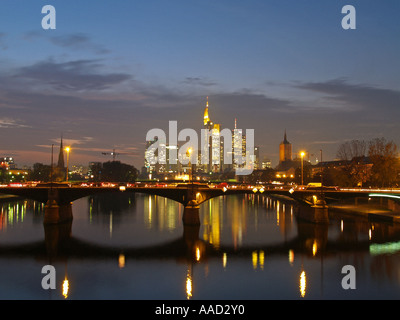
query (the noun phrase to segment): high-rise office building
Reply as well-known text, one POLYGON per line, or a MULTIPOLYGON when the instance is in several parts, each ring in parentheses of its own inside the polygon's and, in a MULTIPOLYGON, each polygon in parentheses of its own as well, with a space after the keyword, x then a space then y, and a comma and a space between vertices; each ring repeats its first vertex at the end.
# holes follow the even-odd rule
POLYGON ((207 96, 206 108, 205 106, 203 121, 204 128, 209 133, 204 136, 205 141, 203 143, 204 148, 201 150, 202 156, 202 165, 197 169, 202 169, 200 170, 207 173, 216 172, 221 172, 223 168, 223 156, 224 152, 223 147, 223 142, 221 138, 220 131, 220 124, 213 123, 209 115, 209 105, 208 98, 207 96), (208 162, 205 161, 205 155, 208 154, 208 162))
POLYGON ((252 161, 253 161, 254 170, 256 170, 260 169, 261 165, 260 167, 260 150, 259 146, 254 146, 254 153, 252 161))

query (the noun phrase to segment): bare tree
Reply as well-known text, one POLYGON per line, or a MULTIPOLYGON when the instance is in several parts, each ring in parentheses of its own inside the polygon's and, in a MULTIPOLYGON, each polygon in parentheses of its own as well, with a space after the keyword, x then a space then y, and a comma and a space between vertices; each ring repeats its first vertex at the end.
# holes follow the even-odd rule
POLYGON ((392 141, 388 141, 384 138, 377 138, 369 141, 369 147, 368 154, 371 161, 373 165, 372 168, 372 174, 371 181, 374 186, 383 187, 389 187, 393 185, 396 181, 399 162, 398 158, 397 149, 397 145, 392 141))
POLYGON ((366 155, 367 145, 365 141, 363 140, 352 140, 341 144, 337 152, 337 157, 341 160, 345 160, 350 161, 355 158, 359 158, 362 157, 366 155))
POLYGON ((366 182, 369 176, 369 171, 366 165, 365 161, 365 157, 367 149, 367 143, 363 140, 351 140, 353 141, 348 141, 340 145, 337 152, 337 157, 341 160, 343 160, 343 164, 337 176, 342 178, 340 179, 345 185, 350 186, 361 186, 365 182, 366 182))

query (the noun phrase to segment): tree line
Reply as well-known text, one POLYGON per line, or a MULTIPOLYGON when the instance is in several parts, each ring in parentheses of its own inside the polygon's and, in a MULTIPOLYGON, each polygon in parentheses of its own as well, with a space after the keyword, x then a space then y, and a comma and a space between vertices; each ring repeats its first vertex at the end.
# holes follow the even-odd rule
MULTIPOLYGON (((138 171, 134 166, 116 161, 109 161, 104 163, 95 163, 90 165, 88 175, 90 181, 96 182, 100 181, 115 182, 135 182, 138 175, 138 171)), ((65 175, 66 169, 62 168, 53 167, 53 173, 51 166, 40 163, 35 163, 29 175, 29 180, 36 181, 48 182, 52 179, 55 181, 65 181, 65 175)), ((74 181, 85 180, 85 176, 70 174, 69 181, 74 181)))
MULTIPOLYGON (((380 188, 389 187, 400 187, 400 160, 398 153, 397 145, 392 141, 388 141, 384 138, 376 138, 368 141, 362 140, 353 140, 340 144, 337 151, 337 160, 319 163, 316 167, 305 161, 303 170, 304 184, 311 182, 322 182, 327 186, 352 187, 376 187, 380 188)), ((253 183, 262 182, 267 183, 276 180, 289 183, 290 181, 301 185, 301 173, 300 162, 297 162, 298 166, 295 170, 294 177, 277 178, 275 170, 271 168, 260 170, 255 170, 251 175, 242 177, 243 180, 249 183, 253 183)))
POLYGON ((323 178, 325 183, 345 187, 365 186, 372 187, 398 187, 400 184, 400 163, 397 146, 393 141, 388 141, 384 138, 376 138, 368 141, 362 140, 354 140, 343 143, 339 146, 337 153, 337 157, 341 162, 339 166, 335 167, 327 167, 322 170, 323 178))

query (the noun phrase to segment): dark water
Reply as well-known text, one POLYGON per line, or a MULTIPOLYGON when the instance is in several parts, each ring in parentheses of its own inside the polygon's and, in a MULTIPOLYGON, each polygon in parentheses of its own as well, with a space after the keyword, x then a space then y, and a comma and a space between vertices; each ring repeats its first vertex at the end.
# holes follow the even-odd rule
POLYGON ((255 300, 278 299, 400 299, 400 227, 395 224, 371 222, 364 218, 344 216, 331 212, 329 225, 322 226, 296 221, 296 208, 292 203, 257 195, 228 196, 212 199, 200 206, 201 228, 185 228, 182 224, 183 206, 160 196, 113 194, 80 199, 74 202, 72 208, 74 218, 72 224, 56 229, 45 229, 43 224, 44 206, 32 201, 19 201, 0 204, 0 299, 198 299, 250 299, 255 300), (44 265, 54 265, 56 272, 56 289, 43 290, 41 283, 45 274, 41 272, 44 265), (356 289, 342 289, 342 267, 346 265, 354 265, 356 289), (63 284, 67 279, 68 289, 63 293, 63 284), (61 239, 57 246, 55 239, 61 239))

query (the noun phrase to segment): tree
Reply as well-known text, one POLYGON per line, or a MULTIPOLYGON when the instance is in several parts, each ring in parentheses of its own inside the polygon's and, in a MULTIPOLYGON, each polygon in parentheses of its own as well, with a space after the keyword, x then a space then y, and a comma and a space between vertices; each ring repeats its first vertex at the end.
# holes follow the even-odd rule
POLYGON ((368 167, 366 156, 367 144, 364 140, 351 140, 353 141, 348 141, 340 145, 337 152, 337 157, 343 161, 343 165, 337 170, 337 175, 336 179, 338 185, 350 187, 351 186, 360 186, 364 183, 369 179, 370 171, 368 167))
POLYGON ((369 144, 368 154, 371 161, 373 165, 371 172, 371 185, 378 187, 389 187, 394 185, 396 181, 397 177, 399 161, 398 160, 397 148, 396 144, 392 141, 388 141, 384 138, 377 138, 370 141, 369 144))
POLYGON ((111 161, 103 163, 102 174, 102 181, 117 182, 134 182, 138 175, 138 170, 133 166, 126 164, 122 163, 119 161, 111 161))
POLYGON ((254 170, 250 175, 246 176, 245 175, 245 180, 247 183, 254 184, 258 182, 267 183, 272 181, 275 177, 275 172, 274 170, 270 168, 265 168, 267 169, 258 170, 254 170))
POLYGON ((102 164, 99 162, 93 162, 95 163, 91 163, 89 167, 89 180, 92 181, 97 182, 101 181, 102 177, 102 164))
POLYGON ((36 163, 33 165, 33 169, 30 174, 29 179, 29 180, 34 181, 39 181, 46 182, 50 181, 51 166, 42 164, 43 163, 36 163))
POLYGON ((0 167, 0 183, 4 183, 6 180, 6 171, 5 167, 1 166, 0 167))
POLYGON ((351 140, 353 141, 348 141, 340 145, 337 152, 337 157, 341 160, 345 160, 349 161, 355 158, 361 157, 365 156, 367 148, 367 143, 363 140, 351 140))

